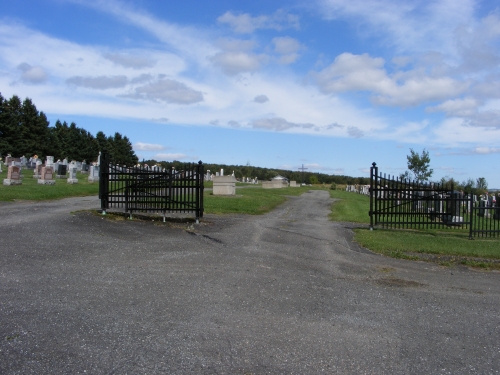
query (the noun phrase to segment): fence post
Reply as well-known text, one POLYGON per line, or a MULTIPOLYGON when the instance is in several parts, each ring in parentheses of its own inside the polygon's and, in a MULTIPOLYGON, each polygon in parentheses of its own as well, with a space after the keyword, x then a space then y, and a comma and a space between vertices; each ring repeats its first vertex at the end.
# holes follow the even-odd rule
POLYGON ((374 161, 371 168, 370 166, 370 209, 369 213, 370 219, 370 230, 373 230, 374 221, 373 216, 373 204, 374 194, 376 194, 375 188, 376 184, 374 184, 374 170, 375 172, 375 180, 377 175, 377 169, 376 164, 374 161))
POLYGON ((99 197, 101 201, 101 206, 102 214, 105 215, 106 211, 109 207, 109 155, 106 149, 103 149, 100 156, 99 163, 100 163, 99 168, 99 197))
POLYGON ((204 205, 204 201, 203 197, 204 193, 204 166, 201 160, 200 160, 198 164, 198 176, 197 193, 198 201, 197 203, 198 215, 200 218, 203 217, 204 205))
POLYGON ((470 227, 469 234, 469 239, 471 240, 475 239, 473 237, 473 226, 474 220, 473 207, 473 203, 474 201, 472 191, 471 194, 467 194, 469 195, 470 202, 469 200, 469 229, 470 227))

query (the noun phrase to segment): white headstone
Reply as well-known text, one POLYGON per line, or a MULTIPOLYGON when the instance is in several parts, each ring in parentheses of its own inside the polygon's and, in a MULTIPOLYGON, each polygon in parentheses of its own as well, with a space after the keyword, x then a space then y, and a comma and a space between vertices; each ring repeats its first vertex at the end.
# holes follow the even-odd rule
POLYGON ((76 176, 77 172, 77 171, 76 167, 70 167, 69 172, 69 178, 67 179, 67 183, 71 184, 75 184, 78 183, 78 180, 76 176))

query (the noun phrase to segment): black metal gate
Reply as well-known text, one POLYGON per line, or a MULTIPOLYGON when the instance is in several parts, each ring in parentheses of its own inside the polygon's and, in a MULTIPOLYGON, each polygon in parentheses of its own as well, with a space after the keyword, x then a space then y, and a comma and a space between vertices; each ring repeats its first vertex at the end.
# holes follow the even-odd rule
POLYGON ((419 229, 454 228, 469 229, 469 237, 493 237, 500 236, 500 201, 493 205, 470 194, 455 190, 453 185, 449 186, 433 183, 421 183, 405 180, 378 172, 378 168, 374 162, 370 170, 370 230, 378 225, 384 228, 419 229))
POLYGON ((153 212, 162 213, 164 217, 168 213, 194 213, 198 222, 203 215, 204 167, 201 161, 197 163, 185 163, 178 171, 170 163, 166 168, 142 166, 127 167, 112 164, 106 151, 102 151, 101 157, 99 179, 99 197, 101 201, 101 209, 105 212, 109 209, 116 208, 123 209, 126 213, 141 212, 153 212))

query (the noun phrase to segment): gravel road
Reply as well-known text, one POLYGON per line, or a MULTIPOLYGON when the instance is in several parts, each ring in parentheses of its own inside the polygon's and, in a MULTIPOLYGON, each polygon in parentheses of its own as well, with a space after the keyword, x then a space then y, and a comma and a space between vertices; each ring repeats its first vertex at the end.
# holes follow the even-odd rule
POLYGON ((353 242, 349 224, 330 222, 327 218, 332 201, 327 191, 312 191, 294 198, 265 216, 207 215, 199 225, 176 223, 167 226, 145 221, 110 220, 84 210, 98 209, 99 201, 94 197, 66 199, 54 202, 0 203, 0 374, 400 374, 500 374, 500 272, 477 272, 460 267, 446 268, 430 263, 393 259, 370 253, 353 242))

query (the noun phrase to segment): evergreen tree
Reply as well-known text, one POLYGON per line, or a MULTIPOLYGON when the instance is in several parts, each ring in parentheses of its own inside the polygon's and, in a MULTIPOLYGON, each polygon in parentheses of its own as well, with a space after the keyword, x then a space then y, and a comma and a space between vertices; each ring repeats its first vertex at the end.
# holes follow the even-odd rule
POLYGON ((28 97, 23 101, 22 108, 19 138, 19 147, 16 152, 17 156, 24 155, 28 157, 35 154, 41 158, 46 157, 50 147, 49 140, 49 123, 44 113, 39 113, 36 107, 28 97))
POLYGON ((0 119, 1 145, 0 151, 4 155, 11 154, 14 156, 19 155, 22 141, 21 132, 22 103, 18 97, 14 95, 11 99, 7 100, 2 99, 2 107, 0 119))

